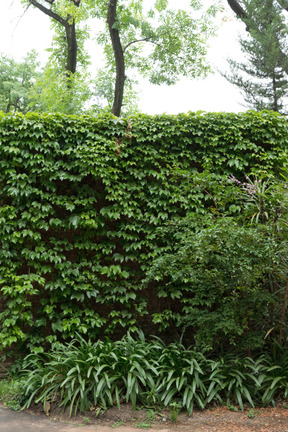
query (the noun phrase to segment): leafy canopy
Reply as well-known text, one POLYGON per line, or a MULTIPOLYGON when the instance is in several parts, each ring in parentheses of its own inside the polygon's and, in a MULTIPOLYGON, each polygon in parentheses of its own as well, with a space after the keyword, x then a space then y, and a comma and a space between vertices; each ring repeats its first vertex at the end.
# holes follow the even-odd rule
MULTIPOLYGON (((213 19, 220 6, 213 5, 204 10, 200 1, 191 1, 189 10, 180 10, 170 9, 168 1, 156 1, 153 8, 146 8, 142 0, 123 0, 118 3, 116 26, 119 30, 127 69, 136 70, 155 84, 174 84, 180 76, 188 76, 192 78, 205 75, 211 70, 205 58, 207 51, 207 38, 214 35, 215 29, 213 19)), ((107 28, 97 34, 97 42, 103 45, 106 58, 106 67, 113 68, 114 62, 112 49, 107 28)), ((93 2, 92 12, 98 19, 105 21, 107 13, 106 1, 93 2)))
MULTIPOLYGON (((35 5, 50 16, 54 35, 49 62, 38 86, 41 90, 35 92, 42 97, 38 111, 73 113, 93 110, 97 112, 99 108, 111 109, 113 102, 116 65, 107 23, 107 0, 87 0, 75 1, 21 0, 25 6, 35 5), (67 77, 67 59, 69 53, 67 25, 74 29, 77 45, 77 70, 67 77), (99 58, 99 46, 103 51, 105 64, 92 53, 91 59, 96 66, 96 72, 91 79, 91 68, 88 74, 90 56, 87 52, 86 43, 90 36, 94 36, 98 45, 95 49, 99 58), (42 88, 46 88, 43 94, 42 88)), ((118 29, 124 56, 126 70, 123 107, 126 113, 131 113, 137 109, 135 93, 135 72, 149 79, 151 83, 172 85, 176 83, 180 76, 195 78, 205 76, 211 71, 206 58, 208 38, 215 34, 214 17, 221 8, 217 2, 209 2, 210 6, 204 8, 199 0, 188 1, 185 10, 171 9, 168 0, 157 0, 148 4, 142 0, 119 0, 114 28, 118 29)))
POLYGON ((247 106, 259 111, 266 109, 277 111, 283 114, 287 113, 287 105, 286 100, 288 93, 288 82, 287 37, 288 31, 287 18, 283 12, 283 7, 276 0, 268 0, 264 2, 260 0, 250 0, 245 2, 245 19, 243 18, 249 31, 246 36, 239 39, 242 51, 246 59, 246 62, 238 62, 231 59, 228 60, 231 70, 231 74, 224 73, 223 75, 233 84, 239 87, 242 91, 247 106))
POLYGON ((29 111, 38 109, 37 102, 32 96, 31 91, 35 85, 35 81, 39 76, 39 63, 37 59, 37 55, 35 51, 33 51, 24 58, 22 62, 17 62, 11 58, 2 55, 0 59, 0 110, 7 112, 21 112, 25 114, 29 111))

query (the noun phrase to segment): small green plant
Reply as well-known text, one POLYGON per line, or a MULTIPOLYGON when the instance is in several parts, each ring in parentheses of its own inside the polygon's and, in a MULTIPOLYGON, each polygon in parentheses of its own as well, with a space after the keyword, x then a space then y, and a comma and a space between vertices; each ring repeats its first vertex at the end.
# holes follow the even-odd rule
POLYGON ((142 402, 143 406, 149 410, 153 410, 153 408, 157 405, 158 401, 158 396, 155 392, 156 389, 154 388, 142 393, 142 402))
POLYGON ((237 412, 238 411, 238 407, 237 407, 233 405, 229 405, 228 403, 227 408, 229 411, 233 411, 237 412))
POLYGON ((254 409, 250 409, 247 415, 248 418, 254 418, 255 416, 255 410, 254 409))
POLYGON ((83 417, 83 419, 85 422, 85 424, 89 424, 90 422, 90 421, 88 417, 83 417))
POLYGON ((154 410, 150 409, 151 410, 148 410, 146 415, 147 419, 147 421, 154 422, 158 420, 157 415, 157 414, 154 410))
POLYGON ((248 418, 254 418, 258 413, 258 415, 262 413, 261 412, 260 410, 256 410, 252 408, 253 409, 250 409, 247 415, 248 418))
POLYGON ((151 423, 141 422, 143 423, 136 423, 135 426, 136 428, 143 429, 149 429, 153 426, 152 425, 151 423))
POLYGON ((124 421, 120 420, 117 421, 112 424, 112 428, 117 428, 125 424, 124 421))
POLYGON ((21 407, 21 402, 22 384, 20 380, 19 381, 11 379, 3 379, 5 380, 0 380, 0 402, 4 403, 5 405, 14 410, 19 410, 21 407))
POLYGON ((169 404, 170 418, 173 423, 175 423, 176 422, 182 406, 181 403, 177 402, 172 402, 169 404))
POLYGON ((196 351, 190 348, 185 348, 181 343, 173 343, 167 346, 163 345, 162 353, 158 360, 158 379, 157 381, 158 385, 157 390, 164 406, 169 408, 172 403, 171 411, 178 411, 179 407, 172 405, 176 402, 191 415, 195 405, 204 410, 205 405, 205 400, 207 392, 206 381, 206 376, 204 371, 208 364, 203 354, 196 351))

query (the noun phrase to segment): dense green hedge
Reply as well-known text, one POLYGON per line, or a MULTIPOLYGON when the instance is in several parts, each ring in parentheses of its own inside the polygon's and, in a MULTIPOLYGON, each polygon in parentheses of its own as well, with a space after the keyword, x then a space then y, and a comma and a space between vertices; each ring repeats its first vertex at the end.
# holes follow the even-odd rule
POLYGON ((51 342, 61 335, 63 339, 75 336, 75 331, 94 337, 105 332, 117 332, 124 327, 134 328, 139 322, 148 332, 152 331, 151 314, 161 312, 163 305, 157 295, 152 283, 149 289, 143 287, 142 281, 153 257, 165 250, 173 249, 173 244, 156 242, 156 228, 195 209, 199 200, 193 192, 181 187, 181 176, 173 176, 173 167, 189 170, 202 170, 204 165, 225 176, 232 173, 239 177, 251 172, 279 172, 287 159, 287 138, 288 126, 285 118, 271 112, 237 114, 215 114, 191 113, 186 115, 153 117, 142 115, 120 120, 112 116, 92 118, 55 115, 0 115, 0 283, 3 300, 3 310, 0 316, 2 328, 0 340, 3 347, 15 343, 31 346, 42 344, 45 338, 51 342))

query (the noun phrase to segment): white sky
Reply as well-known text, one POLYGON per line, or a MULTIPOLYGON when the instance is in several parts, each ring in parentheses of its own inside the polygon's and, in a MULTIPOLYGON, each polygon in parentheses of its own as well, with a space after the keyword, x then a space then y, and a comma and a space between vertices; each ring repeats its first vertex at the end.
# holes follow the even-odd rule
MULTIPOLYGON (((207 111, 224 111, 237 112, 247 110, 241 104, 243 99, 238 89, 230 84, 218 72, 208 78, 195 80, 183 79, 174 86, 152 86, 146 80, 141 80, 140 110, 149 114, 159 114, 163 112, 174 114, 182 112, 202 110, 207 111)), ((1 0, 0 31, 0 52, 13 57, 18 61, 34 48, 39 52, 44 62, 49 55, 44 50, 50 46, 52 34, 50 30, 50 23, 49 18, 39 11, 31 8, 25 14, 20 0, 1 0)), ((226 57, 241 58, 241 53, 237 39, 240 32, 244 32, 244 26, 233 17, 227 5, 225 15, 229 17, 228 21, 223 23, 218 31, 218 37, 212 38, 210 42, 209 61, 214 69, 226 70, 226 57)), ((171 6, 178 9, 184 0, 170 0, 171 6)))

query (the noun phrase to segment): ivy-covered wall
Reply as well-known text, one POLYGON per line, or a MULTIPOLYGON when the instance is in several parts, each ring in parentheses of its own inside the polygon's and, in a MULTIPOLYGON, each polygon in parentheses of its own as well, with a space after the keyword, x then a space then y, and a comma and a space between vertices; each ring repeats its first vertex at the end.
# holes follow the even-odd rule
POLYGON ((141 283, 154 256, 173 247, 172 243, 161 244, 156 238, 156 228, 195 209, 197 201, 192 191, 180 188, 181 178, 173 175, 173 168, 200 170, 208 166, 213 171, 227 176, 232 173, 239 177, 252 171, 279 171, 287 160, 287 120, 272 112, 238 114, 212 113, 192 113, 174 116, 163 115, 154 117, 142 115, 120 120, 112 116, 92 118, 55 115, 0 115, 0 251, 1 323, 0 342, 3 347, 16 343, 30 347, 53 341, 57 338, 69 338, 77 332, 88 335, 93 338, 108 332, 118 334, 124 328, 140 325, 148 332, 153 331, 152 316, 164 307, 163 300, 158 298, 152 284, 148 288, 141 283))

